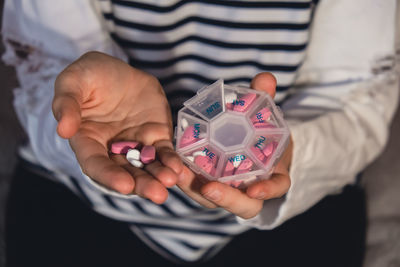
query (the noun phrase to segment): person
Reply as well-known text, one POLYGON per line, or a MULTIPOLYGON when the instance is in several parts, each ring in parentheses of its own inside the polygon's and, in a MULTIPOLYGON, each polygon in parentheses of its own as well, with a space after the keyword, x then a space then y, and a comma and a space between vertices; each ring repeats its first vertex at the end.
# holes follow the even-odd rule
MULTIPOLYGON (((15 109, 30 140, 19 153, 32 172, 52 178, 66 185, 98 213, 125 223, 137 237, 130 257, 147 263, 153 260, 180 263, 203 262, 210 265, 218 253, 238 264, 241 256, 250 265, 267 258, 281 267, 293 261, 326 263, 328 257, 332 266, 360 266, 362 261, 363 228, 362 224, 363 202, 361 193, 354 199, 341 198, 342 204, 335 210, 338 199, 333 200, 332 208, 307 219, 303 224, 313 228, 312 220, 326 216, 328 223, 321 227, 321 236, 309 228, 302 237, 304 251, 297 246, 286 251, 298 257, 285 258, 285 246, 301 235, 287 236, 281 232, 264 253, 260 245, 268 240, 270 231, 253 232, 248 229, 268 230, 289 224, 292 218, 307 211, 327 195, 340 193, 343 187, 356 181, 356 175, 381 152, 387 139, 388 127, 397 104, 398 92, 394 66, 386 65, 395 62, 394 35, 395 1, 308 1, 169 1, 165 3, 154 1, 69 1, 59 5, 49 1, 34 2, 13 0, 4 4, 3 36, 6 52, 2 59, 16 68, 20 86, 15 92, 15 109), (221 77, 229 84, 249 84, 253 89, 269 92, 280 103, 291 131, 292 141, 270 179, 261 181, 251 186, 244 192, 217 182, 202 184, 192 171, 183 165, 173 148, 172 120, 181 104, 197 90, 221 77), (113 140, 134 140, 156 147, 158 160, 142 170, 128 166, 122 156, 109 156, 108 149, 113 140), (242 253, 223 253, 243 242, 242 253), (157 253, 146 250, 140 242, 144 243, 157 253), (316 254, 305 254, 310 248, 315 249, 316 254), (244 239, 232 238, 242 233, 244 239)), ((16 176, 16 183, 31 174, 24 171, 16 176)), ((302 221, 294 219, 292 229, 302 221)))

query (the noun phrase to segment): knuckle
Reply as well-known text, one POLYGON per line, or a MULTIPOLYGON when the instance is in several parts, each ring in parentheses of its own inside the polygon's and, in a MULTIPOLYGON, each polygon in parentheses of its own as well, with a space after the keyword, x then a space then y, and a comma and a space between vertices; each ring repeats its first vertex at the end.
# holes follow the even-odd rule
POLYGON ((96 159, 97 156, 92 156, 83 160, 81 164, 82 171, 87 175, 94 179, 96 178, 96 174, 92 168, 93 164, 93 163, 96 159))
POLYGON ((161 85, 159 81, 155 76, 148 74, 147 73, 148 82, 153 85, 159 87, 161 87, 161 85))
POLYGON ((251 208, 253 209, 248 209, 245 211, 240 215, 238 216, 244 219, 250 219, 258 215, 261 211, 263 207, 263 201, 260 201, 251 208))
POLYGON ((83 72, 81 72, 77 71, 75 65, 74 67, 74 63, 71 63, 73 64, 69 66, 60 73, 56 78, 54 83, 54 87, 56 95, 58 94, 72 92, 71 88, 79 87, 78 85, 83 72))
POLYGON ((283 178, 278 181, 280 182, 276 184, 276 187, 275 192, 271 192, 271 198, 277 198, 281 197, 287 193, 291 185, 291 181, 289 177, 287 176, 283 177, 281 177, 283 178))
POLYGON ((291 181, 289 177, 290 176, 282 176, 284 177, 279 177, 279 179, 273 181, 272 186, 265 186, 264 188, 264 192, 266 192, 267 197, 270 198, 277 198, 281 197, 286 194, 289 189, 291 185, 291 181))
POLYGON ((156 146, 156 148, 162 149, 173 150, 174 148, 174 147, 171 140, 169 139, 160 139, 155 142, 154 146, 156 146))
POLYGON ((156 141, 161 140, 169 140, 170 138, 170 131, 169 127, 165 124, 159 123, 149 122, 145 124, 144 124, 137 134, 137 136, 138 140, 142 140, 143 144, 151 145, 155 143, 156 141))
POLYGON ((273 187, 266 185, 265 186, 264 184, 263 189, 262 191, 265 195, 264 199, 269 199, 274 197, 275 191, 273 187))

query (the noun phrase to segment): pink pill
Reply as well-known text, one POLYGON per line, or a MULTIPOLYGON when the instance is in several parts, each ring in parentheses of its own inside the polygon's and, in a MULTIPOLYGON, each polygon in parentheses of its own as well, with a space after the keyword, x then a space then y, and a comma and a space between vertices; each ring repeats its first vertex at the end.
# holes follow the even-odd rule
POLYGON ((234 169, 234 167, 232 162, 231 161, 227 161, 227 162, 224 172, 223 176, 229 176, 233 175, 235 167, 234 169))
POLYGON ((241 162, 238 168, 239 169, 249 169, 253 166, 253 162, 248 158, 247 158, 242 161, 241 162))
POLYGON ((140 155, 140 159, 144 164, 148 164, 154 161, 156 153, 155 148, 154 146, 144 146, 141 151, 140 155))
POLYGON ((257 112, 251 119, 251 120, 253 124, 256 128, 265 128, 270 126, 272 124, 268 123, 268 122, 272 113, 271 112, 268 108, 265 107, 257 112))
POLYGON ((198 156, 194 158, 194 163, 201 168, 206 172, 212 174, 215 169, 214 166, 213 161, 207 156, 198 156))
POLYGON ((251 171, 252 169, 253 163, 250 159, 246 158, 246 159, 242 161, 238 167, 235 172, 235 175, 238 174, 246 173, 251 171))
POLYGON ((111 145, 111 152, 115 154, 125 154, 127 153, 129 149, 133 149, 139 144, 138 142, 130 141, 122 141, 120 142, 116 142, 111 145))
POLYGON ((200 140, 200 124, 193 124, 195 125, 191 125, 186 128, 181 138, 180 142, 180 146, 181 148, 187 146, 196 142, 200 140))
POLYGON ((227 103, 226 105, 226 109, 229 110, 233 110, 233 104, 231 103, 227 103))
POLYGON ((192 125, 186 128, 180 140, 180 147, 183 147, 192 144, 196 142, 196 138, 193 135, 194 126, 192 125))
POLYGON ((269 157, 273 152, 275 149, 276 144, 275 142, 271 142, 269 143, 263 148, 262 153, 266 156, 264 157, 269 157))
POLYGON ((255 114, 251 119, 253 123, 259 122, 260 123, 267 122, 269 119, 272 113, 271 112, 267 107, 264 107, 255 114))
POLYGON ((207 147, 204 147, 202 151, 203 154, 204 152, 204 156, 207 156, 212 162, 215 167, 218 161, 218 157, 216 153, 215 155, 215 152, 211 150, 207 147))
POLYGON ((264 162, 266 158, 264 154, 261 150, 261 149, 255 146, 252 146, 251 149, 254 155, 262 162, 264 162))
POLYGON ((243 112, 247 110, 255 100, 257 96, 255 93, 249 93, 241 97, 237 100, 233 102, 234 105, 234 109, 232 110, 236 111, 243 112))
POLYGON ((277 127, 273 124, 268 122, 262 123, 260 123, 256 122, 258 123, 253 123, 253 126, 258 129, 261 128, 275 128, 277 127))

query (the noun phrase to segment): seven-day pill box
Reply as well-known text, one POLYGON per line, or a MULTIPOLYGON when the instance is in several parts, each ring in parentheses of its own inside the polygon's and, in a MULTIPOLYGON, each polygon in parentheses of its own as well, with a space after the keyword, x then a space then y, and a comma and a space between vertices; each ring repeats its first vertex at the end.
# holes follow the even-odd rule
POLYGON ((284 120, 281 112, 267 93, 243 87, 226 85, 221 79, 214 83, 199 90, 195 96, 185 102, 183 107, 178 114, 178 124, 175 132, 176 142, 176 150, 183 160, 193 171, 210 180, 218 181, 239 188, 243 188, 260 179, 267 179, 272 173, 274 168, 289 143, 289 130, 284 120))

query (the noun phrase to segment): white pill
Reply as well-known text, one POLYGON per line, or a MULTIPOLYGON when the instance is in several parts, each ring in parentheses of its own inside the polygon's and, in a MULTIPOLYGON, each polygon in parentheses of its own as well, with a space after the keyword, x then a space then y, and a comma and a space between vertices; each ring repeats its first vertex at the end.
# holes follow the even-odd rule
POLYGON ((206 156, 206 152, 204 151, 197 151, 192 154, 193 157, 202 156, 206 156))
POLYGON ((189 161, 194 162, 194 157, 192 156, 188 156, 186 157, 189 161))
POLYGON ((237 98, 237 94, 234 92, 226 92, 225 95, 225 104, 229 104, 228 103, 232 104, 237 98))
POLYGON ((141 162, 141 161, 133 159, 128 159, 128 160, 132 166, 133 165, 134 167, 141 168, 145 165, 141 162))
POLYGON ((234 158, 238 160, 234 160, 232 164, 234 168, 237 168, 240 164, 242 160, 243 155, 239 154, 237 154, 234 158))
POLYGON ((188 122, 184 117, 181 121, 181 126, 184 131, 188 126, 190 124, 188 122))
POLYGON ((136 149, 129 149, 126 155, 127 160, 130 162, 132 160, 140 160, 140 151, 136 149))

